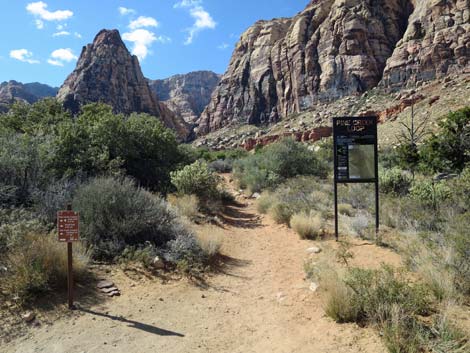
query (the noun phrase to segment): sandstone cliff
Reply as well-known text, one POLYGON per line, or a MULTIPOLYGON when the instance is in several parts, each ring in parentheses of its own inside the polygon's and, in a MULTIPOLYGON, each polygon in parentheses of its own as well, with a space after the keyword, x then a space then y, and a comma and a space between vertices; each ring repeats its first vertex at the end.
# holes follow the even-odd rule
POLYGON ((310 109, 320 101, 331 101, 344 96, 360 94, 380 84, 386 88, 401 87, 417 80, 427 80, 453 72, 464 70, 468 67, 470 0, 444 0, 312 0, 303 12, 292 18, 258 22, 243 34, 235 49, 227 71, 213 94, 211 101, 199 119, 197 133, 204 134, 234 124, 257 124, 274 123, 289 115, 310 109))
POLYGON ((179 116, 189 123, 194 123, 198 118, 210 101, 211 95, 218 84, 220 80, 220 75, 210 71, 198 71, 182 75, 176 75, 163 80, 149 80, 150 87, 157 96, 159 100, 163 102, 173 111, 179 116))
POLYGON ((158 117, 164 122, 166 126, 175 130, 181 139, 185 140, 192 134, 187 124, 162 103, 158 101, 148 84, 142 73, 139 62, 136 56, 132 56, 124 44, 117 30, 102 30, 97 35, 92 43, 84 47, 75 69, 68 77, 59 90, 57 98, 63 102, 65 107, 75 113, 79 110, 81 105, 90 102, 103 102, 112 106, 115 112, 127 114, 134 112, 144 112, 158 117))
POLYGON ((446 76, 452 73, 460 72, 464 69, 468 68, 470 56, 470 0, 413 0, 415 9, 409 19, 409 24, 403 37, 397 44, 396 48, 385 69, 382 85, 386 87, 399 88, 405 85, 409 86, 421 81, 427 81, 446 76))

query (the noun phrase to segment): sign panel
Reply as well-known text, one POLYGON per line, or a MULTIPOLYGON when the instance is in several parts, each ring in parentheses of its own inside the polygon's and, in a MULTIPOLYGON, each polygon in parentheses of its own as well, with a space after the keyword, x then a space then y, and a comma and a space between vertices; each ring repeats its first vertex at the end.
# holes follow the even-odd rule
POLYGON ((335 156, 335 181, 342 183, 355 182, 375 182, 377 179, 377 117, 339 117, 333 119, 333 128, 335 156))
POLYGON ((59 211, 57 214, 57 223, 59 242, 71 242, 79 240, 79 213, 72 211, 59 211))

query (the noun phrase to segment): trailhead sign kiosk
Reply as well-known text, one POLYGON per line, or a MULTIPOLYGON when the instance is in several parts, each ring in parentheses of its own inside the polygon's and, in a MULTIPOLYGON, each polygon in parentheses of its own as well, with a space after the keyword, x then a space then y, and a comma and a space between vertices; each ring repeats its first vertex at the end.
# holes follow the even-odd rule
POLYGON ((375 183, 375 188, 376 234, 378 234, 379 226, 379 197, 378 174, 378 155, 377 132, 377 117, 335 117, 333 121, 334 157, 334 190, 335 224, 335 232, 336 240, 339 240, 338 227, 338 183, 375 183))

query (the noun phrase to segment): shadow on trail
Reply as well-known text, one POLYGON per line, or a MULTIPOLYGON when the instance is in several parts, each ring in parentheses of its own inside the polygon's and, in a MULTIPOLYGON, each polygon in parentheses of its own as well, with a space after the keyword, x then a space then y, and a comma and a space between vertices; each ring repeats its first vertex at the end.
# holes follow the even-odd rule
POLYGON ((233 204, 226 205, 223 213, 219 215, 224 225, 231 226, 237 228, 254 229, 262 226, 259 216, 255 213, 248 212, 242 210, 248 206, 238 203, 231 203, 233 204))
POLYGON ((129 326, 149 333, 154 334, 161 336, 170 336, 185 337, 185 335, 175 332, 167 330, 150 325, 127 319, 123 317, 110 315, 105 313, 96 312, 88 309, 80 308, 78 310, 85 313, 93 315, 107 318, 114 321, 117 321, 129 324, 129 326))
MULTIPOLYGON (((214 261, 211 265, 212 274, 223 274, 229 276, 246 280, 250 280, 250 277, 242 276, 234 273, 233 269, 240 267, 244 267, 250 265, 253 261, 238 259, 225 255, 220 254, 214 261)), ((206 276, 192 276, 190 279, 192 283, 201 289, 206 290, 211 289, 215 290, 219 292, 231 292, 228 289, 218 286, 211 284, 206 276)))

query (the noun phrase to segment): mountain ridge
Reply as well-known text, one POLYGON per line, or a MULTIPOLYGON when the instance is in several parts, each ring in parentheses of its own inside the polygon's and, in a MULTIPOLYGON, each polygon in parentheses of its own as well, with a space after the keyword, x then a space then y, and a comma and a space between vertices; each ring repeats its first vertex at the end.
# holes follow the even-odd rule
POLYGON ((300 113, 326 101, 334 101, 343 97, 362 94, 376 87, 394 91, 463 71, 468 68, 470 40, 470 5, 469 1, 455 0, 449 1, 425 0, 418 2, 410 0, 371 1, 361 0, 317 0, 309 2, 305 9, 292 18, 257 22, 243 33, 234 51, 228 68, 205 110, 198 121, 197 133, 201 136, 231 125, 272 125, 292 114, 300 113))

